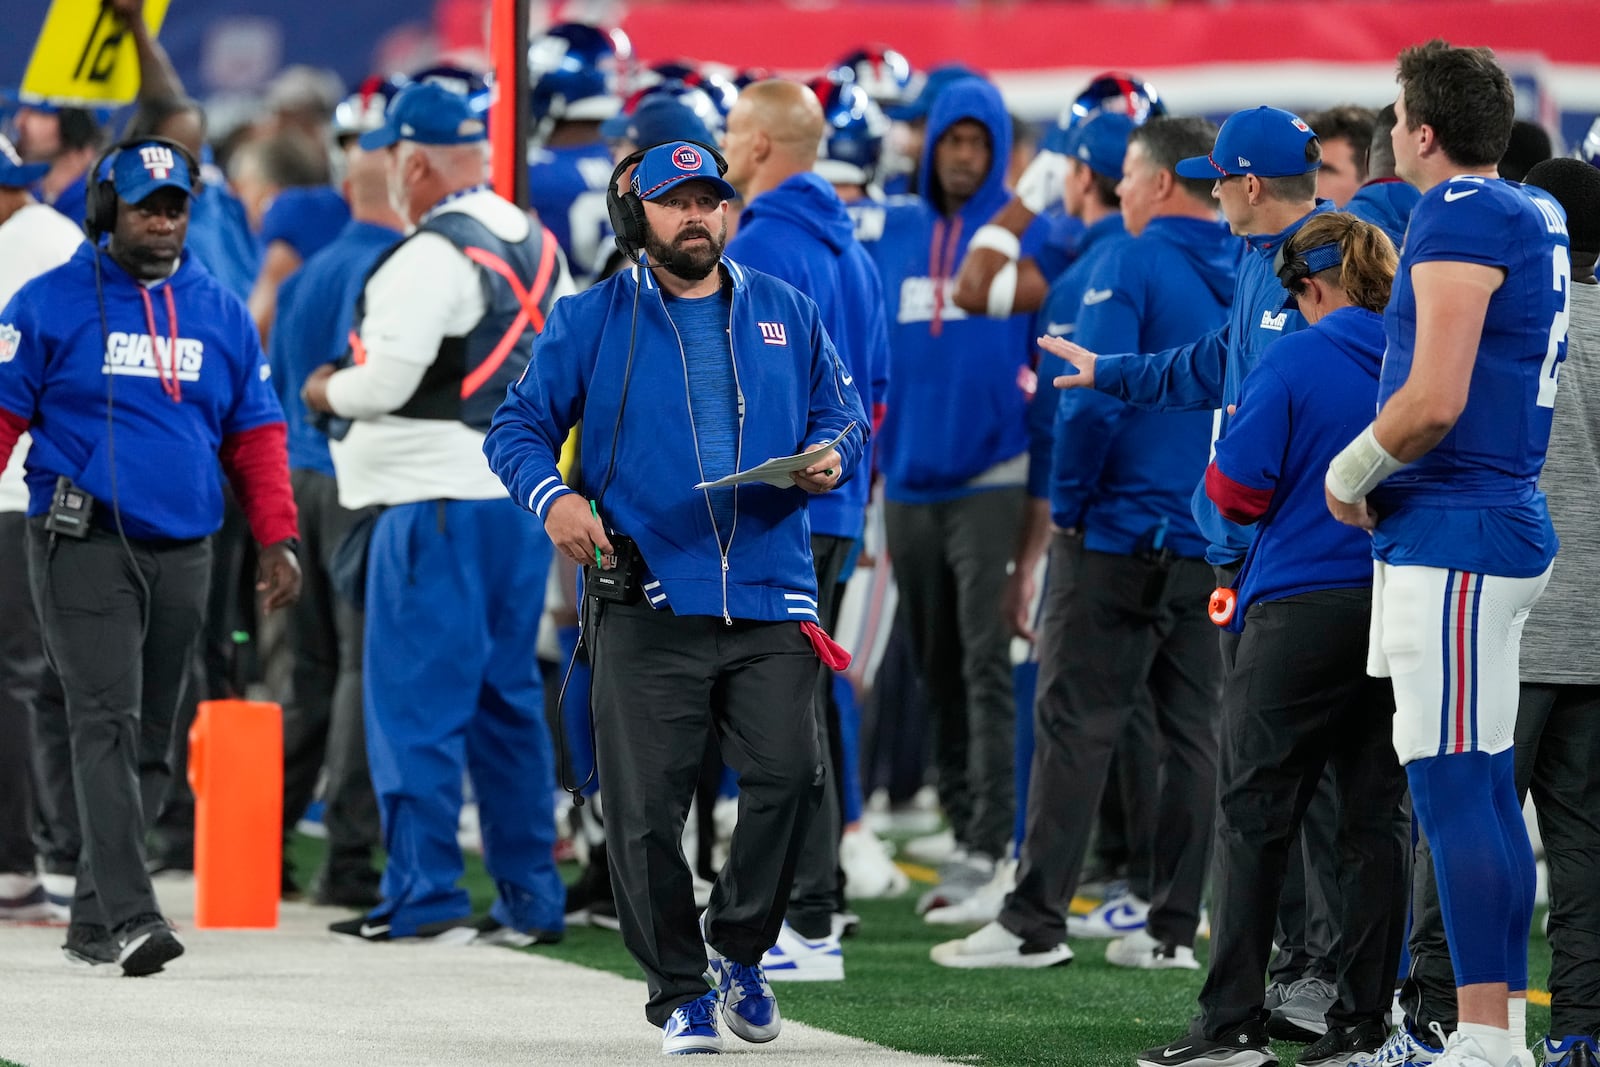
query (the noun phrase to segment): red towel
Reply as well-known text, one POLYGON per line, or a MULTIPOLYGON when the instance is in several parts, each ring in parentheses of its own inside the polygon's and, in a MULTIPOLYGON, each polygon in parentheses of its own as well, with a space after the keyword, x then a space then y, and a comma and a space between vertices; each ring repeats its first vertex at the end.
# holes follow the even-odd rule
POLYGON ((800 623, 800 628, 810 641, 816 654, 823 664, 835 671, 844 671, 849 667, 852 658, 849 652, 835 641, 817 624, 809 621, 800 623))

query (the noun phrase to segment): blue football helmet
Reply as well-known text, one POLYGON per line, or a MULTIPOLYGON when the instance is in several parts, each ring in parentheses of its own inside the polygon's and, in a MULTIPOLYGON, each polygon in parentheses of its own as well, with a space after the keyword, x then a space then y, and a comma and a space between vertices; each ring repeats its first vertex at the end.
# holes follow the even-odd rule
POLYGON ((814 80, 810 86, 821 104, 825 119, 824 133, 814 171, 834 184, 868 185, 872 182, 881 158, 890 123, 887 117, 865 89, 856 82, 829 75, 814 80))
POLYGON ((725 126, 727 117, 738 95, 738 87, 728 78, 716 72, 698 68, 688 61, 681 60, 651 65, 641 77, 640 86, 645 91, 674 83, 702 91, 718 113, 714 128, 719 130, 725 126))
POLYGON ((490 76, 464 68, 444 65, 422 69, 410 75, 411 82, 437 84, 453 92, 466 96, 472 111, 477 115, 486 116, 490 106, 492 94, 490 76))
POLYGON ((410 81, 405 75, 373 75, 363 80, 355 92, 348 96, 336 106, 332 120, 332 131, 336 139, 342 141, 382 127, 387 106, 410 81))
POLYGON ((832 66, 827 73, 842 80, 850 80, 863 89, 874 102, 883 107, 906 102, 912 94, 914 71, 905 56, 893 48, 879 45, 869 45, 850 53, 832 66))
POLYGON ((564 120, 603 120, 617 114, 621 104, 619 89, 621 72, 632 59, 631 43, 619 29, 609 31, 581 23, 562 23, 552 27, 531 43, 528 55, 530 78, 530 116, 535 125, 564 120))
POLYGON ((710 93, 702 86, 674 79, 660 82, 636 90, 624 101, 620 114, 602 125, 602 135, 612 138, 622 138, 627 127, 626 119, 634 114, 643 102, 659 98, 675 100, 694 113, 714 137, 720 138, 724 131, 726 114, 720 109, 710 93))
POLYGON ((1054 127, 1047 131, 1041 148, 1064 153, 1065 135, 1092 116, 1105 112, 1127 115, 1137 125, 1141 125, 1150 118, 1167 115, 1166 108, 1154 86, 1130 74, 1112 71, 1099 75, 1063 110, 1054 127))

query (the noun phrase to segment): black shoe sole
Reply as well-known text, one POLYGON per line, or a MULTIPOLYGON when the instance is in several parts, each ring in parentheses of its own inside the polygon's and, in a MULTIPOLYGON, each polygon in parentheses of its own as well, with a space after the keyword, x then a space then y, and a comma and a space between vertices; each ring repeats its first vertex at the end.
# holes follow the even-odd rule
POLYGON ((1267 1026, 1268 1035, 1273 1039, 1301 1043, 1312 1043, 1321 1038, 1323 1034, 1304 1027, 1280 1015, 1274 1014, 1269 1019, 1267 1026))
POLYGON ((142 942, 121 954, 118 959, 125 977, 143 977, 160 972, 168 962, 181 956, 185 951, 183 946, 168 930, 159 930, 143 938, 142 942))

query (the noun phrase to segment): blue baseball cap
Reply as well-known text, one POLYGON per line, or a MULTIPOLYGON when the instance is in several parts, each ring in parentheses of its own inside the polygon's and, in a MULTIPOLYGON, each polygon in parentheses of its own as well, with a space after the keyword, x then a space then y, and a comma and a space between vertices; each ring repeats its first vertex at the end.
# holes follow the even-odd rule
POLYGON ((0 133, 0 188, 21 188, 30 186, 45 176, 51 168, 49 163, 28 164, 24 163, 11 141, 0 133))
POLYGON ((631 182, 634 193, 644 200, 658 199, 684 181, 703 180, 712 184, 724 199, 734 199, 738 195, 735 189, 721 177, 715 160, 703 146, 681 141, 658 146, 647 151, 634 171, 631 182))
POLYGON ((702 119, 690 108, 671 97, 659 96, 643 100, 632 115, 620 114, 602 123, 602 135, 614 139, 625 140, 642 148, 676 141, 695 141, 705 144, 713 143, 713 137, 702 119))
POLYGON ((1136 125, 1131 118, 1122 114, 1102 112, 1068 130, 1063 138, 1063 154, 1080 161, 1097 174, 1120 181, 1123 176, 1122 167, 1129 137, 1136 125))
POLYGON ((967 78, 982 78, 977 72, 959 63, 951 63, 930 71, 917 95, 908 103, 890 106, 885 109, 886 114, 893 120, 909 122, 926 118, 939 95, 954 82, 967 78))
POLYGON ((1174 169, 1179 176, 1192 179, 1214 179, 1227 176, 1251 174, 1261 177, 1287 177, 1311 172, 1320 168, 1320 161, 1307 163, 1304 146, 1317 136, 1302 119, 1289 111, 1263 106, 1235 113, 1222 126, 1210 155, 1186 158, 1178 162, 1174 169))
POLYGON ((382 127, 361 135, 359 143, 362 150, 371 151, 388 147, 402 140, 428 145, 459 145, 481 142, 487 139, 487 128, 480 114, 474 111, 468 97, 435 82, 415 82, 401 90, 389 104, 382 127))
POLYGON ((116 152, 109 164, 109 176, 120 199, 130 204, 139 204, 161 188, 177 188, 192 197, 196 179, 182 153, 165 143, 151 141, 131 145, 116 152))

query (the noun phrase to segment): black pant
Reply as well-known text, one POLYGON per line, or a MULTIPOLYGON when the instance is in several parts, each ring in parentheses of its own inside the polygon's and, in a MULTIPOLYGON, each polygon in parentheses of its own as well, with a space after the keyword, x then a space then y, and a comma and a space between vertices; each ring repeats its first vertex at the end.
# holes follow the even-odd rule
MULTIPOLYGON (((834 729, 830 731, 829 712, 833 671, 823 669, 818 672, 813 708, 817 726, 819 756, 829 783, 822 795, 799 858, 789 908, 789 922, 800 935, 814 940, 830 934, 833 913, 840 905, 838 864, 842 805, 835 766, 833 736, 837 732, 836 715, 834 729)), ((818 587, 818 615, 825 629, 833 616, 839 575, 854 542, 849 539, 824 535, 813 535, 811 541, 818 587)))
POLYGON ((1051 544, 1051 578, 1039 646, 1040 674, 1035 702, 1035 745, 1027 804, 1026 830, 1015 889, 1008 897, 999 922, 1030 943, 1055 944, 1065 940, 1065 916, 1077 884, 1113 752, 1129 721, 1143 707, 1152 707, 1163 746, 1163 786, 1158 806, 1156 839, 1163 845, 1152 866, 1151 936, 1186 946, 1193 945, 1210 844, 1216 775, 1216 724, 1220 670, 1205 609, 1212 576, 1199 561, 1178 560, 1166 565, 1130 557, 1077 549, 1076 537, 1058 531, 1051 544), (1071 575, 1070 603, 1062 610, 1057 575, 1071 575))
POLYGON ((1292 842, 1280 901, 1274 940, 1278 947, 1269 965, 1269 976, 1273 982, 1288 984, 1305 977, 1316 977, 1332 982, 1336 977, 1340 943, 1338 922, 1341 911, 1337 843, 1338 818, 1337 787, 1331 766, 1323 775, 1302 820, 1300 832, 1292 842))
POLYGON ((1392 746, 1393 696, 1387 680, 1369 678, 1365 670, 1371 598, 1369 589, 1323 591, 1252 605, 1225 689, 1219 811, 1213 893, 1214 919, 1209 973, 1199 998, 1205 1035, 1215 1039, 1246 1022, 1263 1018, 1263 977, 1271 950, 1275 916, 1291 845, 1326 766, 1332 763, 1340 796, 1339 860, 1343 876, 1343 951, 1337 972, 1341 998, 1327 1014, 1330 1028, 1382 1018, 1390 1005, 1404 922, 1404 891, 1409 833, 1402 803, 1406 782, 1392 746))
POLYGON ((1009 632, 998 610, 1022 512, 1024 492, 1021 488, 988 490, 933 504, 886 504, 885 511, 886 541, 894 566, 904 615, 936 728, 935 754, 940 799, 958 844, 994 858, 1002 857, 1015 829, 1015 717, 1009 632))
POLYGON ((87 539, 51 538, 40 519, 29 521, 28 552, 31 587, 45 645, 59 673, 65 695, 76 798, 84 833, 71 920, 113 929, 159 909, 145 870, 144 835, 147 821, 170 784, 173 723, 187 682, 190 658, 202 621, 211 563, 210 542, 132 543, 126 548, 116 535, 95 529, 87 539))
POLYGON ((319 889, 376 887, 377 875, 372 868, 372 856, 381 837, 377 804, 367 764, 362 708, 362 610, 335 592, 328 572, 331 556, 357 515, 338 505, 336 480, 317 471, 297 470, 290 473, 299 515, 303 580, 300 598, 291 610, 289 636, 293 659, 292 690, 284 706, 284 827, 286 839, 310 803, 320 774, 326 767, 324 823, 328 834, 328 856, 319 889))
POLYGON ((681 837, 709 733, 716 731, 725 758, 739 778, 739 815, 726 864, 716 880, 706 919, 706 941, 731 960, 754 966, 775 942, 784 917, 803 841, 824 786, 812 706, 818 660, 798 625, 676 615, 644 605, 593 604, 588 601, 598 758, 604 793, 607 851, 624 944, 646 975, 649 993, 645 1016, 659 1027, 681 1004, 704 995, 706 959, 681 837))
POLYGON ((37 784, 32 763, 35 709, 47 671, 28 588, 25 549, 26 518, 22 512, 0 512, 0 605, 4 605, 8 617, 0 630, 0 873, 34 873, 36 864, 34 833, 37 784))
MULTIPOLYGON (((1515 737, 1516 783, 1520 799, 1533 792, 1549 873, 1550 907, 1548 936, 1551 947, 1551 1034, 1557 1037, 1584 1034, 1600 1038, 1600 896, 1595 889, 1600 873, 1600 699, 1600 686, 1525 684, 1521 686, 1515 737)), ((1448 1033, 1456 1028, 1457 1014, 1455 983, 1431 860, 1425 839, 1418 840, 1412 902, 1411 967, 1402 988, 1402 1005, 1414 1030, 1422 1034, 1435 1021, 1448 1033)))

